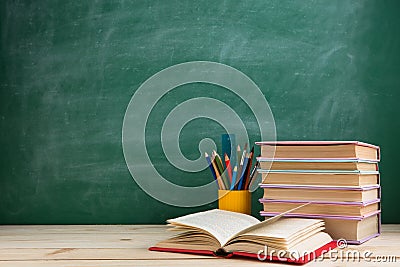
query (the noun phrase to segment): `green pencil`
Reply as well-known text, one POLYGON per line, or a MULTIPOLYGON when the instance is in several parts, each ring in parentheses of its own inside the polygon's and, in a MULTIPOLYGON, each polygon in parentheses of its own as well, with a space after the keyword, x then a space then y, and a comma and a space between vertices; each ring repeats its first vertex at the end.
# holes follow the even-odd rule
POLYGON ((230 188, 229 186, 229 182, 225 174, 224 175, 224 170, 222 162, 222 160, 219 155, 218 155, 216 151, 213 151, 215 156, 217 166, 220 172, 221 177, 223 182, 224 182, 225 188, 230 188))

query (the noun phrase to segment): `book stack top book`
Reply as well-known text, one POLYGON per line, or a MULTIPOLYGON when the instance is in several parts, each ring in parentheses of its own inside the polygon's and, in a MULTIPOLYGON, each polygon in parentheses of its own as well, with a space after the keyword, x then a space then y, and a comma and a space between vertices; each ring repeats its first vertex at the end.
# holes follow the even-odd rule
POLYGON ((324 218, 327 232, 335 239, 344 238, 350 243, 360 244, 380 234, 380 181, 378 165, 380 158, 380 150, 378 146, 356 141, 277 141, 275 142, 257 142, 256 144, 261 146, 261 157, 257 158, 260 167, 257 171, 262 174, 262 182, 260 187, 264 189, 264 196, 260 201, 264 208, 260 215, 267 217, 273 216, 302 203, 311 203, 302 208, 286 215, 288 217, 315 218, 324 218))

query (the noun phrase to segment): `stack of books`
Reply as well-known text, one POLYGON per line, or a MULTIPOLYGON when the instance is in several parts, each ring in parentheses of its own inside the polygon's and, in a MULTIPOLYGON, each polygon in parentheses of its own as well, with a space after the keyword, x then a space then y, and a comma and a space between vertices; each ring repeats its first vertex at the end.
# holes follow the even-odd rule
POLYGON ((261 157, 257 158, 259 165, 258 173, 262 173, 262 182, 260 186, 264 189, 264 195, 260 201, 263 205, 262 216, 270 217, 291 209, 304 203, 311 203, 291 213, 286 214, 287 217, 314 218, 322 218, 325 222, 326 232, 330 234, 333 239, 345 239, 350 244, 360 244, 380 234, 380 184, 378 166, 380 155, 379 147, 362 142, 350 141, 279 141, 277 142, 257 142, 256 144, 261 146, 261 157))

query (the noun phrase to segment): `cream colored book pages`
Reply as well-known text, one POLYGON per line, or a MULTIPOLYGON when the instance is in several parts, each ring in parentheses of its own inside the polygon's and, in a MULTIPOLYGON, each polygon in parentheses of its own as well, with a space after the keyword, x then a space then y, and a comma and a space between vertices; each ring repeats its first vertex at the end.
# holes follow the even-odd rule
POLYGON ((185 225, 202 229, 213 235, 220 243, 222 245, 224 244, 238 232, 260 222, 259 220, 251 216, 244 214, 232 212, 216 209, 212 210, 188 215, 180 217, 173 219, 167 220, 168 223, 175 223, 185 225))
POLYGON ((271 224, 283 217, 284 215, 294 211, 310 204, 312 202, 309 202, 294 208, 286 211, 259 223, 253 225, 249 227, 244 229, 237 233, 232 237, 232 239, 241 235, 248 232, 252 231, 256 229, 261 228, 266 225, 271 224))
POLYGON ((332 238, 327 233, 323 232, 320 232, 308 238, 297 244, 291 248, 290 249, 291 255, 295 258, 299 258, 303 256, 313 252, 324 245, 332 241, 332 238))
POLYGON ((313 229, 315 225, 320 225, 323 220, 313 219, 291 218, 281 218, 281 219, 271 224, 264 225, 260 228, 255 229, 242 235, 248 235, 265 236, 271 238, 280 238, 288 240, 293 236, 306 229, 313 229))

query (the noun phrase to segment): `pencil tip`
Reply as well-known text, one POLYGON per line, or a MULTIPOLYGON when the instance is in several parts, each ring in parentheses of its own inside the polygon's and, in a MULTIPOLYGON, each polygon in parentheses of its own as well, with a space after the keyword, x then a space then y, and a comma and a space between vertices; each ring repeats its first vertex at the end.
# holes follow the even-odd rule
POLYGON ((205 153, 205 157, 208 157, 208 155, 206 151, 205 153))

